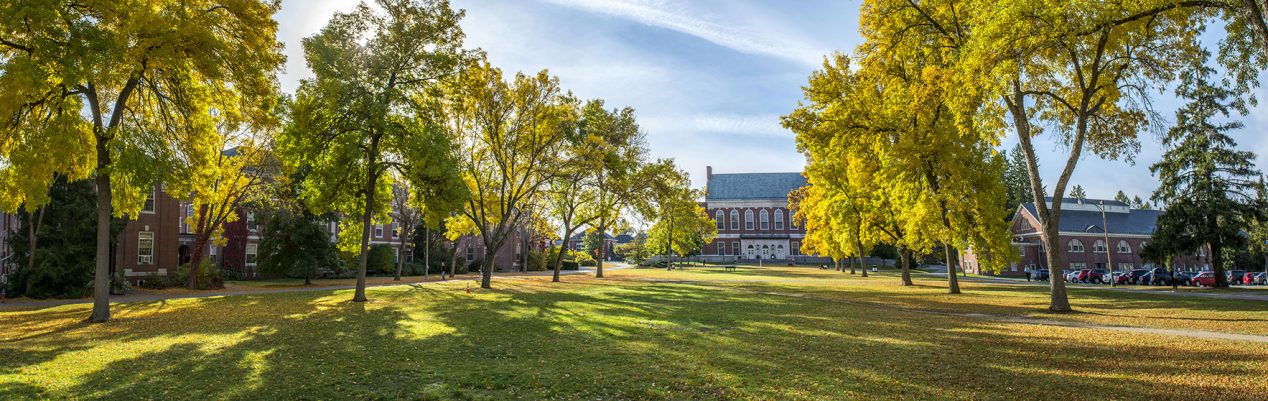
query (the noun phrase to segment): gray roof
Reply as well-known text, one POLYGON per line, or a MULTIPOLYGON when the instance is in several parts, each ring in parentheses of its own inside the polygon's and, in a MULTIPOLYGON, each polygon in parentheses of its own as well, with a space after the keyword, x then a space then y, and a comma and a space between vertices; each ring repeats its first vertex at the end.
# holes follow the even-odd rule
POLYGON ((786 200, 790 192, 806 185, 806 179, 799 173, 750 173, 714 174, 708 179, 706 201, 749 199, 764 200, 786 200))
MULTIPOLYGON (((1092 199, 1088 198, 1083 200, 1085 204, 1096 205, 1100 202, 1104 202, 1105 206, 1115 206, 1130 207, 1130 205, 1114 200, 1092 199)), ((1062 201, 1063 206, 1070 204, 1079 204, 1079 198, 1064 197, 1062 201)), ((1049 204, 1054 198, 1052 197, 1045 197, 1045 199, 1049 204)))
MULTIPOLYGON (((1108 223, 1110 234, 1127 234, 1152 235, 1155 229, 1157 218, 1163 212, 1156 210, 1145 210, 1131 209, 1129 213, 1105 213, 1105 219, 1108 223)), ((1101 233, 1103 221, 1101 212, 1092 211, 1068 210, 1062 209, 1059 224, 1059 232, 1084 232, 1101 233)), ((1026 203, 1021 206, 1033 216, 1038 216, 1034 203, 1026 203)), ((1112 202, 1117 205, 1124 206, 1118 202, 1112 202)), ((1106 201, 1107 206, 1113 201, 1106 201)), ((1063 200, 1063 208, 1065 204, 1063 200)))

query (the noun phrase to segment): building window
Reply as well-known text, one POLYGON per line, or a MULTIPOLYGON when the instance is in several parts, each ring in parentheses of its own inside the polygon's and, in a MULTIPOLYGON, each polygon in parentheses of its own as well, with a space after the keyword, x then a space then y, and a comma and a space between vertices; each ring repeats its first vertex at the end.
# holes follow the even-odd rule
POLYGON ((769 215, 767 210, 762 210, 760 213, 760 230, 769 230, 769 215))
POLYGON ((248 211, 246 214, 246 225, 249 231, 256 231, 256 222, 255 217, 253 212, 248 211))
POLYGON ((775 230, 784 230, 784 212, 781 210, 774 210, 774 226, 775 230))
POLYGON ((471 245, 466 248, 466 260, 469 262, 474 261, 475 256, 474 249, 471 245))
POLYGON ((146 265, 153 264, 154 242, 153 232, 138 232, 138 264, 142 264, 146 265))
POLYGON ((209 244, 209 249, 208 254, 213 257, 217 255, 218 249, 218 248, 215 244, 211 244, 210 246, 209 244))
POLYGON ((196 224, 196 219, 194 216, 194 208, 192 202, 186 202, 184 206, 185 218, 181 219, 181 233, 190 233, 190 226, 189 221, 194 220, 196 224))
POLYGON ((755 253, 755 249, 753 245, 748 245, 747 248, 747 253, 749 256, 753 256, 755 253))
POLYGON ((1080 241, 1076 239, 1072 239, 1068 245, 1068 252, 1076 253, 1080 253, 1085 252, 1085 247, 1080 241))
POLYGON ((717 229, 721 231, 725 230, 725 224, 724 213, 720 210, 715 211, 715 221, 717 229))
POLYGON ((1025 250, 1026 246, 1022 245, 1024 246, 1018 246, 1019 256, 1025 256, 1025 250))
POLYGON ((1085 262, 1073 262, 1071 263, 1070 264, 1070 269, 1073 270, 1080 270, 1088 268, 1085 262))
POLYGON ((1120 263, 1119 265, 1119 269, 1122 270, 1129 271, 1134 269, 1134 264, 1132 263, 1120 263))
POLYGON ((383 225, 377 224, 375 225, 374 226, 374 234, 375 238, 383 238, 383 225))
POLYGON ((258 249, 258 244, 247 244, 245 252, 245 264, 248 266, 255 266, 256 264, 258 249))
POLYGON ((1133 251, 1132 250, 1129 244, 1125 241, 1120 241, 1117 245, 1117 251, 1118 253, 1129 254, 1133 251))
POLYGON ((745 210, 745 216, 744 220, 745 224, 745 230, 754 230, 753 214, 752 210, 745 210))
POLYGON ((1096 240, 1094 243, 1094 252, 1099 253, 1104 253, 1108 252, 1107 244, 1102 240, 1096 240))
POLYGON ((734 255, 738 256, 740 255, 742 250, 741 249, 740 242, 738 241, 733 241, 732 244, 732 251, 734 255))
POLYGON ((155 200, 157 189, 152 189, 152 192, 147 197, 141 211, 147 213, 154 213, 156 209, 155 200))
POLYGON ((724 242, 720 242, 718 243, 718 247, 717 254, 720 255, 725 255, 726 253, 726 243, 724 242))
POLYGON ((730 230, 735 231, 739 230, 739 226, 740 222, 738 211, 732 209, 729 214, 730 222, 730 230))

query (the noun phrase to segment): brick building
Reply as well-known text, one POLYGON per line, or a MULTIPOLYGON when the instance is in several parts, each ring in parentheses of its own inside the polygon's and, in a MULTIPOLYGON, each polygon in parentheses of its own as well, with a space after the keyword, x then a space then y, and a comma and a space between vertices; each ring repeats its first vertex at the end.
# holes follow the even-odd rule
POLYGON ((707 216, 714 218, 718 233, 717 238, 703 247, 702 254, 723 257, 730 260, 767 260, 809 262, 819 263, 824 259, 813 255, 804 255, 800 253, 801 242, 805 235, 805 228, 795 220, 788 206, 788 195, 794 190, 806 185, 806 179, 799 173, 744 173, 714 174, 711 167, 706 167, 706 197, 703 203, 707 216))
MULTIPOLYGON (((1065 270, 1088 269, 1107 269, 1110 265, 1117 271, 1153 266, 1141 258, 1139 252, 1152 235, 1161 211, 1133 209, 1118 201, 1068 198, 1062 202, 1057 253, 1065 270), (1101 206, 1102 202, 1105 208, 1103 220, 1101 206), (1104 240, 1108 230, 1109 244, 1104 240)), ((1019 259, 1005 268, 1001 275, 1023 276, 1028 269, 1047 268, 1046 249, 1041 240, 1042 234, 1034 203, 1026 203, 1019 207, 1012 220, 1013 245, 1020 254, 1019 259)), ((1173 261, 1177 269, 1191 271, 1209 270, 1211 266, 1204 250, 1199 250, 1198 255, 1184 255, 1173 261)), ((961 253, 961 265, 969 273, 983 273, 972 249, 961 253)))

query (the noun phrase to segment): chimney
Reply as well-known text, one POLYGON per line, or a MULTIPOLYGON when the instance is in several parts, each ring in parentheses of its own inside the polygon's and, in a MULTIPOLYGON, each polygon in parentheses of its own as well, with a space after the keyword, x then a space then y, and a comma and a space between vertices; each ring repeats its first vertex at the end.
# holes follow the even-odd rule
POLYGON ((711 180, 712 176, 712 167, 710 166, 706 166, 706 180, 711 180))

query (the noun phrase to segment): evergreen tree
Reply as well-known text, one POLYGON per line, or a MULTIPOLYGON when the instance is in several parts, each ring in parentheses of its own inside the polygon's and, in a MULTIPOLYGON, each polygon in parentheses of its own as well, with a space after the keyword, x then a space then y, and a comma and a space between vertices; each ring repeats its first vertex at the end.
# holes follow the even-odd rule
POLYGON ((1129 206, 1132 205, 1132 201, 1123 191, 1119 190, 1115 196, 1114 200, 1129 206))
MULTIPOLYGON (((1006 192, 1006 209, 1011 212, 1015 211, 1023 203, 1033 201, 1034 197, 1025 162, 1025 156, 1020 145, 1016 145, 1006 156, 1006 165, 1003 178, 1006 192)), ((1012 215, 1011 213, 1007 217, 1011 219, 1012 215)))
POLYGON ((1191 101, 1177 112, 1176 124, 1162 139, 1167 149, 1161 160, 1150 167, 1151 172, 1159 177, 1160 185, 1152 198, 1168 206, 1159 220, 1159 232, 1191 237, 1195 245, 1205 244, 1209 246, 1217 287, 1228 287, 1224 269, 1225 255, 1230 249, 1244 247, 1246 238, 1241 232, 1251 222, 1262 218, 1263 212, 1258 206, 1255 191, 1260 174, 1255 169, 1253 152, 1235 150, 1236 142, 1225 133, 1242 128, 1242 123, 1235 121, 1219 123, 1212 120, 1230 117, 1235 92, 1210 83, 1213 70, 1203 64, 1203 57, 1192 69, 1182 73, 1182 82, 1176 94, 1191 101))
POLYGON ((268 234, 262 238, 259 248, 259 270, 263 275, 305 278, 305 285, 311 284, 311 279, 324 269, 337 270, 340 266, 335 246, 331 240, 331 234, 326 228, 326 220, 305 210, 297 213, 286 210, 281 210, 271 216, 265 227, 268 234))
MULTIPOLYGON (((22 227, 11 232, 8 242, 15 255, 15 265, 19 266, 9 282, 9 294, 13 296, 24 295, 31 298, 79 298, 91 292, 95 257, 95 230, 96 192, 92 181, 67 182, 66 177, 59 175, 50 187, 48 204, 30 211, 24 208, 16 214, 22 227)), ((112 219, 111 238, 115 239, 123 226, 123 220, 112 219)))
POLYGON ((1070 193, 1071 197, 1076 199, 1083 200, 1087 198, 1087 195, 1084 189, 1079 185, 1075 185, 1072 189, 1070 193))

